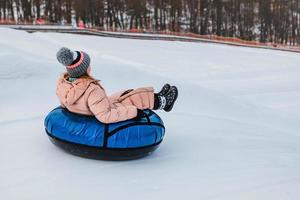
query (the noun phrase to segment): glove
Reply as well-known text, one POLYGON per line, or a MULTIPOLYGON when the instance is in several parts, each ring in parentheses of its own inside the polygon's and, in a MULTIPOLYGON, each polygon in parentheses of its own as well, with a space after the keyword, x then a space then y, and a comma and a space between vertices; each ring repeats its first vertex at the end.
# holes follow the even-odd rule
POLYGON ((145 116, 144 111, 140 109, 137 109, 137 115, 134 119, 133 117, 133 120, 138 121, 145 116))

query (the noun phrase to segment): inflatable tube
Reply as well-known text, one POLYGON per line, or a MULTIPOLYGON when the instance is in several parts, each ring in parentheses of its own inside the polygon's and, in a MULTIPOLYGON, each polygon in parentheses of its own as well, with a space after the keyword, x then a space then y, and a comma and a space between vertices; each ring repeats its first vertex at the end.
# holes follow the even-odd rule
POLYGON ((151 110, 144 110, 145 117, 144 117, 138 121, 131 120, 110 124, 104 124, 100 122, 93 116, 89 116, 72 113, 66 109, 59 106, 48 114, 44 121, 46 132, 53 143, 69 153, 80 156, 94 159, 109 160, 128 160, 140 158, 146 156, 155 150, 159 145, 162 142, 165 132, 164 124, 158 115, 151 110))

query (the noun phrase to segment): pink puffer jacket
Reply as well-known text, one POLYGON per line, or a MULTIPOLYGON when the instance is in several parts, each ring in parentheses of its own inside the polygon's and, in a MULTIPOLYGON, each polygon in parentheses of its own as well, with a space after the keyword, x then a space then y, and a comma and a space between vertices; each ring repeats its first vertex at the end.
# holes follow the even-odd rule
POLYGON ((81 114, 90 115, 95 115, 96 118, 103 123, 113 123, 126 120, 131 119, 137 116, 137 108, 142 109, 152 109, 154 105, 154 89, 151 87, 138 88, 138 89, 119 92, 111 96, 107 96, 105 90, 101 86, 97 80, 93 80, 89 78, 79 78, 72 82, 68 81, 68 74, 63 74, 60 78, 58 82, 56 93, 60 101, 62 106, 67 108, 69 111, 81 114))

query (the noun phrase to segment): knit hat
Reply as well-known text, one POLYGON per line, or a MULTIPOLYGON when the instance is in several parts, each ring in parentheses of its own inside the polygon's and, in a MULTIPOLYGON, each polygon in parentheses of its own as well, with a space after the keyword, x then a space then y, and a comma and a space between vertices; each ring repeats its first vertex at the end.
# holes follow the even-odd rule
POLYGON ((59 62, 65 66, 68 73, 71 78, 77 78, 87 73, 87 69, 90 65, 90 58, 88 54, 82 51, 72 51, 69 49, 65 47, 63 47, 58 51, 56 55, 59 62))

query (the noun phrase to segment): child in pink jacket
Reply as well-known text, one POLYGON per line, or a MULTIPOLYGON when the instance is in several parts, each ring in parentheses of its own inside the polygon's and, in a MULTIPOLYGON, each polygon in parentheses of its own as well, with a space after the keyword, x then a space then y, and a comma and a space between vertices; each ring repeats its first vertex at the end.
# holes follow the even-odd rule
POLYGON ((104 89, 100 84, 98 80, 94 79, 91 75, 90 58, 88 54, 82 51, 71 51, 70 49, 63 47, 57 53, 57 60, 66 67, 67 73, 63 74, 59 79, 56 93, 63 107, 67 108, 71 112, 88 115, 94 115, 101 123, 113 123, 135 118, 137 120, 144 116, 143 109, 164 110, 167 112, 171 111, 178 96, 178 91, 176 87, 165 84, 159 93, 154 93, 154 89, 151 87, 147 87, 122 91, 110 96, 107 95, 104 89))

